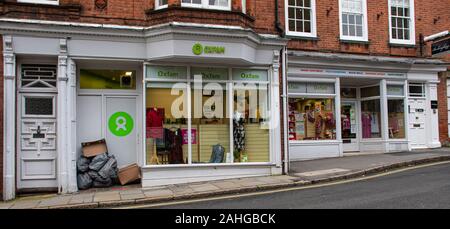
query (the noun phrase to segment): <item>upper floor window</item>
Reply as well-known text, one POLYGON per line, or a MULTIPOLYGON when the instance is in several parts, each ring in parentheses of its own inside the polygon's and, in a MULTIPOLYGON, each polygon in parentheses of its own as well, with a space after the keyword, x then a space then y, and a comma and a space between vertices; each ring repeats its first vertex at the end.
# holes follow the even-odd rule
POLYGON ((29 3, 42 4, 57 5, 59 4, 59 0, 17 0, 17 2, 22 3, 29 3))
POLYGON ((316 37, 316 21, 315 4, 315 0, 285 0, 286 8, 286 16, 287 14, 286 20, 287 34, 289 35, 309 37, 316 37))
POLYGON ((341 39, 346 40, 350 40, 367 41, 368 39, 367 13, 366 0, 340 0, 340 20, 341 24, 340 29, 341 39))
POLYGON ((389 0, 389 12, 390 18, 389 16, 390 24, 390 42, 396 44, 400 44, 415 45, 415 33, 414 10, 414 0, 389 0))
POLYGON ((155 0, 155 9, 160 9, 167 8, 168 4, 168 0, 155 0))
POLYGON ((201 8, 212 9, 227 10, 231 10, 231 0, 182 0, 181 2, 182 6, 189 7, 201 8))

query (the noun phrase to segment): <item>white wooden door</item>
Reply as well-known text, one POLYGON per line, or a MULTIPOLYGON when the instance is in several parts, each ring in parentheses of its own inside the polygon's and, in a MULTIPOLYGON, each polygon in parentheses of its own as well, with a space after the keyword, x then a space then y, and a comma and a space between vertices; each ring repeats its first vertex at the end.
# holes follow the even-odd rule
POLYGON ((56 139, 57 135, 56 106, 56 94, 28 93, 30 94, 19 94, 18 119, 18 132, 17 181, 18 189, 57 188, 57 143, 56 139))
POLYGON ((427 148, 426 141, 427 138, 426 133, 426 100, 422 99, 410 99, 409 102, 409 136, 411 143, 411 147, 414 149, 427 148))

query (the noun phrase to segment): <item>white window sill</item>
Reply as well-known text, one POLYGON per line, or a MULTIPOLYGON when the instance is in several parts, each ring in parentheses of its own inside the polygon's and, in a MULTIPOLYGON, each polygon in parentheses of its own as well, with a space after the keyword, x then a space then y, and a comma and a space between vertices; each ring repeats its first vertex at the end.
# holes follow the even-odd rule
POLYGON ((162 5, 164 6, 159 6, 155 7, 155 10, 159 10, 168 8, 168 5, 162 5))
POLYGON ((183 3, 182 2, 181 7, 190 8, 198 9, 213 10, 230 11, 231 11, 231 6, 226 7, 214 6, 205 6, 197 4, 189 4, 183 3))
POLYGON ((19 0, 16 2, 21 3, 37 4, 50 5, 59 5, 59 1, 55 1, 39 0, 19 0))
POLYGON ((359 37, 345 36, 341 36, 340 39, 341 41, 346 42, 362 42, 369 43, 368 38, 363 37, 359 37))
POLYGON ((288 31, 287 30, 286 35, 289 36, 300 38, 314 39, 318 39, 317 35, 313 33, 309 33, 293 32, 288 31))
POLYGON ((415 40, 397 40, 391 39, 390 42, 390 44, 394 45, 398 45, 402 46, 400 45, 409 46, 414 46, 416 45, 415 40))

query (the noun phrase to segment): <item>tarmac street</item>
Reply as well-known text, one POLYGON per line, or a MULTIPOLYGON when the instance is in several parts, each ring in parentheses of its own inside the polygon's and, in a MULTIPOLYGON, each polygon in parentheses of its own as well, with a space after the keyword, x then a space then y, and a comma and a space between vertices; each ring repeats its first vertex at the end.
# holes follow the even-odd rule
POLYGON ((275 192, 271 194, 240 197, 218 200, 166 206, 159 206, 156 208, 197 209, 208 209, 212 208, 227 209, 329 209, 412 209, 450 209, 450 163, 424 167, 385 175, 370 179, 328 186, 306 189, 282 192, 275 192))

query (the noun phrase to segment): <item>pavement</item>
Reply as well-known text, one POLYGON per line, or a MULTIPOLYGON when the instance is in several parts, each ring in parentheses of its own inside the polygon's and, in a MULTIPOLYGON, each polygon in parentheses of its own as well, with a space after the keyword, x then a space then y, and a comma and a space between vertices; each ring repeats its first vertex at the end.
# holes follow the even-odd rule
POLYGON ((245 178, 214 181, 165 186, 149 188, 142 188, 138 185, 122 186, 100 189, 91 189, 73 194, 61 195, 54 194, 46 195, 23 196, 9 202, 0 202, 0 209, 74 209, 107 208, 132 205, 140 205, 201 198, 228 195, 280 189, 291 187, 298 187, 321 183, 348 179, 385 172, 394 169, 442 161, 450 161, 450 147, 432 150, 424 150, 409 152, 386 154, 352 155, 339 158, 326 159, 297 162, 291 162, 290 176, 274 176, 245 178))

